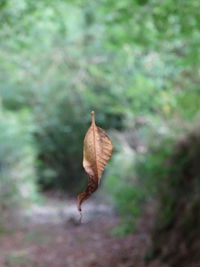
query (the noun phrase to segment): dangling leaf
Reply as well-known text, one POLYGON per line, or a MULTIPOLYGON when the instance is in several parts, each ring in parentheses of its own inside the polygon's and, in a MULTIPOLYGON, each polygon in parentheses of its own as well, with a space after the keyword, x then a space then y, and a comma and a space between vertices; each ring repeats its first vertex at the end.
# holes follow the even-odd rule
POLYGON ((78 209, 81 213, 81 203, 85 200, 93 193, 97 190, 102 174, 105 168, 107 162, 110 158, 112 154, 113 146, 110 139, 107 135, 104 130, 96 126, 95 122, 95 118, 94 111, 91 112, 92 118, 92 122, 90 127, 88 130, 84 139, 83 156, 83 166, 85 170, 88 175, 88 184, 86 190, 78 195, 77 200, 78 198, 78 209))

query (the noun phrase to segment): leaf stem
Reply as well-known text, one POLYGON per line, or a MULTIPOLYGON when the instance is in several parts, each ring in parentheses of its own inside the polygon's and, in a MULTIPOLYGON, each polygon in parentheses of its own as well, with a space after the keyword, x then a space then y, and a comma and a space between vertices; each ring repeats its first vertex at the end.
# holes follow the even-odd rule
POLYGON ((92 121, 92 123, 95 124, 95 112, 93 110, 91 113, 92 121))

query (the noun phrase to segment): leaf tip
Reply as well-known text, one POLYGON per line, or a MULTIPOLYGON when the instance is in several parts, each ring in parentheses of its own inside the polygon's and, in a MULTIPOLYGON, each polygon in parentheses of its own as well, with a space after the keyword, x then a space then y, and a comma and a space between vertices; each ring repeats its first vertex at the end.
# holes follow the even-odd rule
POLYGON ((81 212, 81 207, 82 201, 80 195, 81 195, 80 193, 77 197, 77 207, 79 212, 81 212))

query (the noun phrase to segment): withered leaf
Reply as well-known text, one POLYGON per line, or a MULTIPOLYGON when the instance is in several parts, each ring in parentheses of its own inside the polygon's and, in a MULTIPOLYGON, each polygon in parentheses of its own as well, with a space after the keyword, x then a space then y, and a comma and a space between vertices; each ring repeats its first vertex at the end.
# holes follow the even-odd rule
POLYGON ((91 112, 92 118, 92 122, 90 127, 88 130, 84 139, 83 156, 83 166, 85 170, 88 175, 88 184, 86 190, 78 195, 77 200, 78 198, 78 209, 81 213, 81 205, 83 201, 87 199, 90 195, 96 191, 100 182, 101 177, 104 170, 107 162, 110 158, 112 154, 113 147, 112 143, 110 139, 107 135, 104 130, 96 126, 95 121, 95 116, 94 111, 91 112))

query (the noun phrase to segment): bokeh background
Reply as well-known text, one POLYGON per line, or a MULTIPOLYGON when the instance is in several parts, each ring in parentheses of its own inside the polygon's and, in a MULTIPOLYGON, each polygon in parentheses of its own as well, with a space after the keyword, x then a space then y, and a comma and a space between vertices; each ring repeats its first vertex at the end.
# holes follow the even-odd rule
POLYGON ((62 0, 58 1, 48 0, 35 1, 25 0, 0 0, 0 213, 0 246, 2 253, 0 260, 1 266, 105 266, 128 266, 132 267, 153 266, 197 266, 200 261, 200 217, 200 169, 199 165, 200 143, 199 113, 200 107, 200 4, 198 0, 183 1, 132 0, 93 0, 62 0), (77 222, 76 205, 76 195, 84 189, 87 179, 82 167, 82 148, 84 135, 90 123, 90 110, 95 110, 97 124, 106 130, 113 141, 115 148, 113 155, 106 168, 99 191, 89 200, 92 217, 80 226, 77 222), (62 206, 63 216, 62 222, 55 222, 52 213, 62 206), (37 223, 37 219, 46 212, 49 219, 44 222, 37 223), (69 217, 69 210, 75 210, 69 217), (108 248, 112 248, 108 256, 108 248))

